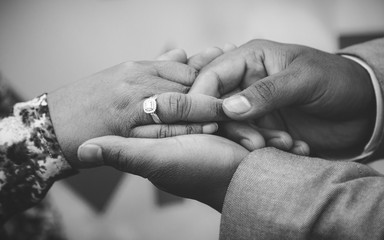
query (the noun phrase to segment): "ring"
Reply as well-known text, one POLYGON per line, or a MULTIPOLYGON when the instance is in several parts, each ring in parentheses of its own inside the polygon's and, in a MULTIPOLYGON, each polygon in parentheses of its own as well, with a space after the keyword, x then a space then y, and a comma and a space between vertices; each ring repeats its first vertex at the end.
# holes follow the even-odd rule
POLYGON ((150 114, 153 120, 156 124, 162 124, 162 122, 156 113, 157 108, 157 104, 156 100, 158 96, 156 95, 153 96, 148 98, 143 102, 143 109, 145 113, 150 114))

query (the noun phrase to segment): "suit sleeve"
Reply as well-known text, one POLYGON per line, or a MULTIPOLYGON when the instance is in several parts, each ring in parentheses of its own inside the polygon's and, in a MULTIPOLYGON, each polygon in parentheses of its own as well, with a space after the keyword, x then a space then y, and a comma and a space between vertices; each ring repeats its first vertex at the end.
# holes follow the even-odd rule
MULTIPOLYGON (((369 66, 373 71, 377 79, 381 93, 381 100, 384 95, 384 38, 380 38, 382 39, 378 39, 349 47, 341 50, 337 53, 343 55, 347 55, 355 57, 361 60, 369 66)), ((378 134, 378 139, 374 141, 375 149, 374 154, 369 158, 372 159, 384 158, 384 131, 383 124, 381 124, 378 134)))
POLYGON ((271 148, 264 148, 253 152, 243 161, 236 172, 228 189, 223 208, 220 233, 220 239, 370 239, 384 239, 384 177, 374 170, 363 164, 351 162, 338 162, 298 156, 271 148))

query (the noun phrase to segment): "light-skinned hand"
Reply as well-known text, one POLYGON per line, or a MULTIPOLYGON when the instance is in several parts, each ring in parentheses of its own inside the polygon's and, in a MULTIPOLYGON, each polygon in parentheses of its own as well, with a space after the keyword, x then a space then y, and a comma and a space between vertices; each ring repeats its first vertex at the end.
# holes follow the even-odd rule
MULTIPOLYGON (((76 152, 79 146, 85 141, 92 138, 108 135, 115 135, 129 137, 160 138, 184 134, 213 133, 217 130, 217 124, 211 121, 222 120, 224 116, 222 109, 222 100, 218 100, 209 96, 190 96, 182 93, 187 93, 197 74, 197 70, 183 63, 166 61, 145 61, 143 62, 126 62, 100 72, 90 77, 74 83, 48 94, 48 102, 53 123, 59 143, 66 157, 73 167, 78 168, 89 167, 94 165, 78 161, 76 152), (157 94, 157 113, 164 124, 154 124, 153 120, 149 114, 143 112, 143 101, 147 98, 157 94)), ((184 51, 176 51, 178 57, 187 59, 184 51)))

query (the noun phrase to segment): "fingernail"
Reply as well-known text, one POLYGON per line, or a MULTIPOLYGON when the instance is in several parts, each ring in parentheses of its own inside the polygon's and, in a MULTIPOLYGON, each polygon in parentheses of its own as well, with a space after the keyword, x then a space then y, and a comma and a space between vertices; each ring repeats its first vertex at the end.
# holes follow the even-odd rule
POLYGON ((305 155, 306 153, 304 148, 303 147, 299 147, 299 153, 300 151, 301 155, 305 155))
POLYGON ((239 143, 248 150, 251 151, 255 150, 255 148, 252 142, 248 139, 241 139, 239 143))
POLYGON ((244 97, 240 95, 236 95, 226 99, 223 102, 223 106, 229 111, 237 114, 241 114, 247 112, 251 109, 251 105, 248 100, 244 97))
POLYGON ((218 129, 218 124, 216 123, 211 123, 203 125, 202 129, 202 133, 206 133, 207 134, 216 132, 218 129))
POLYGON ((104 161, 103 160, 102 153, 102 149, 98 145, 90 144, 84 144, 86 145, 81 145, 78 150, 78 157, 81 162, 86 163, 90 163, 93 165, 102 165, 104 161))
POLYGON ((308 148, 304 147, 300 147, 299 150, 301 153, 301 154, 305 156, 305 155, 309 155, 309 151, 308 148))
POLYGON ((269 140, 268 143, 269 146, 272 146, 281 150, 289 150, 288 144, 286 140, 283 138, 273 138, 269 140))
POLYGON ((236 48, 236 45, 235 45, 231 43, 226 43, 223 48, 224 52, 230 51, 236 48))
POLYGON ((212 55, 210 54, 217 52, 215 51, 219 51, 221 50, 215 47, 209 47, 204 50, 204 54, 208 55, 212 55))
POLYGON ((289 144, 286 138, 285 137, 281 137, 279 138, 278 138, 281 143, 283 148, 285 149, 289 149, 289 144))

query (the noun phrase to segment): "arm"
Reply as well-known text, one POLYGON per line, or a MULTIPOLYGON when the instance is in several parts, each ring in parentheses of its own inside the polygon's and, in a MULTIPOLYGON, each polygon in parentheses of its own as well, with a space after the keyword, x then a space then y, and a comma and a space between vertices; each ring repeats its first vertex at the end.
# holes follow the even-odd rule
POLYGON ((228 189, 222 213, 221 232, 221 239, 360 239, 382 239, 384 235, 384 177, 365 165, 349 162, 333 162, 320 159, 301 157, 273 149, 269 148, 255 151, 248 156, 240 165, 236 172, 228 189))

